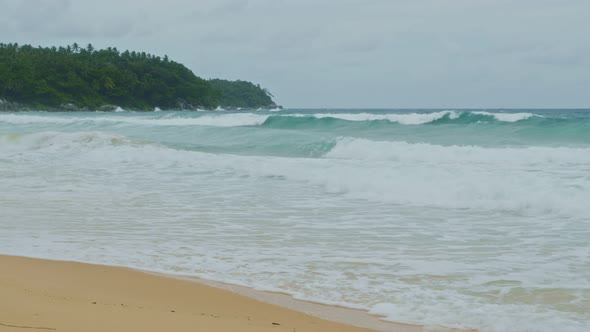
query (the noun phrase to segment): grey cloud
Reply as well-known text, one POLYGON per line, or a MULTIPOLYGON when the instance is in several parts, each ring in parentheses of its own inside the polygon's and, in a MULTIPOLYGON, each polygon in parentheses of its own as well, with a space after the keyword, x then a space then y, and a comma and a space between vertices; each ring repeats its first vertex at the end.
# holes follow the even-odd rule
POLYGON ((584 66, 590 64, 590 49, 549 49, 542 52, 536 52, 528 55, 525 59, 533 63, 544 65, 567 66, 584 66))
POLYGON ((45 0, 17 1, 6 0, 1 4, 2 12, 2 21, 11 23, 8 29, 20 32, 35 32, 53 28, 56 24, 68 11, 71 4, 69 0, 55 0, 57 1, 45 0), (48 16, 54 18, 54 20, 47 20, 48 16))
POLYGON ((280 102, 288 106, 323 107, 492 107, 497 106, 546 107, 589 106, 582 89, 590 83, 589 41, 590 23, 586 16, 590 9, 588 0, 477 0, 197 0, 104 0, 100 2, 87 0, 0 0, 0 40, 43 45, 77 43, 91 43, 99 47, 113 46, 122 49, 133 49, 167 55, 185 64, 202 76, 253 80, 272 90, 280 102))
POLYGON ((185 14, 185 18, 189 20, 200 19, 210 19, 212 20, 219 19, 225 16, 229 16, 242 13, 249 5, 249 0, 221 0, 216 2, 212 1, 199 2, 195 9, 192 10, 185 14))

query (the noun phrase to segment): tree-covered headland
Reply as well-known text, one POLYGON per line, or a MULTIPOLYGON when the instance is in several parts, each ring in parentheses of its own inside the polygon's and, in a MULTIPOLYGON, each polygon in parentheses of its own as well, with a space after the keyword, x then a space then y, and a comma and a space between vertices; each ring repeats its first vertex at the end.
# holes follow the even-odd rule
POLYGON ((239 108, 239 107, 254 108, 261 107, 261 105, 268 106, 275 105, 272 99, 273 95, 266 89, 261 88, 260 85, 256 85, 250 82, 238 80, 236 81, 230 81, 218 79, 213 79, 208 81, 211 87, 221 92, 221 97, 224 107, 228 107, 239 108))
POLYGON ((34 47, 29 45, 7 44, 0 44, 0 98, 5 103, 9 102, 33 108, 58 109, 80 109, 95 110, 105 105, 116 105, 126 109, 145 110, 152 110, 156 107, 163 109, 187 109, 225 107, 241 107, 245 108, 276 107, 269 92, 257 85, 245 81, 205 80, 197 76, 185 66, 169 59, 167 56, 161 57, 141 52, 120 51, 115 48, 97 50, 91 44, 83 48, 77 44, 64 47, 34 47))

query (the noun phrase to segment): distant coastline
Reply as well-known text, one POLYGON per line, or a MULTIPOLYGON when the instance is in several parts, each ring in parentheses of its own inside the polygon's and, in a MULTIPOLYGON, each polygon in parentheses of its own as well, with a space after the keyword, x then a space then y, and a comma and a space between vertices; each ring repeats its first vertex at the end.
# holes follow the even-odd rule
POLYGON ((33 112, 37 111, 56 112, 116 112, 117 110, 147 112, 151 112, 160 110, 165 111, 242 111, 265 110, 272 110, 283 109, 284 106, 273 104, 257 107, 224 106, 210 107, 187 107, 187 105, 180 105, 177 107, 163 109, 157 106, 152 109, 142 109, 123 107, 116 105, 107 104, 96 108, 80 107, 74 103, 70 103, 57 106, 49 106, 30 103, 22 103, 14 102, 0 98, 0 112, 33 112))
POLYGON ((0 43, 0 111, 21 111, 34 110, 57 111, 112 111, 120 109, 139 111, 149 111, 157 109, 184 110, 213 110, 219 108, 231 110, 244 109, 271 109, 282 108, 272 100, 272 95, 267 89, 247 81, 232 81, 217 79, 206 80, 197 76, 185 66, 171 60, 167 56, 161 57, 141 52, 129 51, 119 52, 115 47, 97 51, 90 43, 84 48, 75 43, 65 47, 34 47, 30 45, 6 44, 0 43))

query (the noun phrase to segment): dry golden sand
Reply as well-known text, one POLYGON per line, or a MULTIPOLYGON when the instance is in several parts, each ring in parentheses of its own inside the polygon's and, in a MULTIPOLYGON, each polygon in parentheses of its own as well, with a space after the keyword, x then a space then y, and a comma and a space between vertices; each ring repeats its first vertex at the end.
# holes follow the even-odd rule
MULTIPOLYGON (((333 332, 358 332, 371 330, 333 322, 271 304, 266 303, 229 291, 190 281, 149 274, 129 269, 77 263, 34 259, 8 256, 0 256, 0 331, 126 331, 195 331, 292 332, 320 331, 333 332)), ((417 326, 391 325, 391 331, 421 331, 417 326)))

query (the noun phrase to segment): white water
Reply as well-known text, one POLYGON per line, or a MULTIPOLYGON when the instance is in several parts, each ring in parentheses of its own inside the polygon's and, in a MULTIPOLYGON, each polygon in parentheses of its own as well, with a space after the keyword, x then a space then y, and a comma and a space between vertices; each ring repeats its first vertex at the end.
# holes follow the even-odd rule
MULTIPOLYGON (((364 309, 393 321, 480 328, 485 331, 590 331, 590 189, 590 153, 589 148, 444 146, 340 137, 331 150, 320 158, 289 158, 266 156, 247 156, 191 151, 148 142, 155 129, 176 132, 176 125, 209 126, 213 123, 229 127, 266 121, 267 114, 210 114, 188 119, 173 113, 160 117, 74 116, 31 114, 0 114, 0 129, 10 132, 11 128, 38 129, 32 134, 0 135, 0 253, 104 263, 195 276, 269 290, 285 291, 297 298, 364 309), (112 132, 78 130, 87 123, 105 123, 112 132), (145 139, 132 139, 122 133, 128 128, 145 131, 145 139), (62 131, 75 123, 72 132, 62 131)), ((199 140, 198 132, 187 139, 199 140)))
MULTIPOLYGON (((48 116, 13 114, 0 114, 0 123, 25 124, 47 123, 58 124, 69 124, 85 122, 112 123, 122 123, 139 125, 162 126, 209 126, 222 127, 255 126, 262 124, 272 115, 252 113, 223 113, 211 115, 189 116, 165 115, 136 117, 108 116, 89 117, 69 116, 48 116)), ((422 113, 388 114, 354 113, 317 113, 312 115, 306 114, 278 114, 273 116, 290 117, 301 117, 332 118, 358 122, 369 121, 377 121, 381 120, 398 123, 404 125, 417 125, 430 123, 443 118, 457 119, 463 112, 451 111, 440 111, 442 112, 422 113)), ((471 112, 471 114, 484 115, 492 117, 501 122, 515 122, 539 116, 531 113, 505 113, 471 112)), ((114 112, 126 112, 119 108, 114 112)))
POLYGON ((99 123, 118 123, 138 125, 155 126, 206 126, 227 127, 260 125, 270 116, 250 113, 239 113, 237 114, 204 115, 197 117, 184 117, 180 116, 166 117, 143 117, 139 118, 115 116, 85 117, 80 117, 74 116, 66 117, 60 116, 50 117, 34 115, 0 114, 0 122, 16 124, 40 124, 44 123, 51 124, 99 123))
POLYGON ((460 112, 450 111, 440 111, 442 112, 424 113, 392 114, 380 114, 360 113, 348 114, 338 113, 314 114, 313 116, 317 118, 334 118, 352 121, 365 121, 386 120, 391 122, 395 122, 406 125, 415 125, 429 123, 441 119, 447 115, 450 119, 455 119, 460 116, 460 112))
POLYGON ((494 117, 496 120, 504 122, 515 122, 528 119, 534 117, 542 117, 542 116, 531 113, 501 113, 479 112, 471 112, 474 114, 489 116, 494 117))

